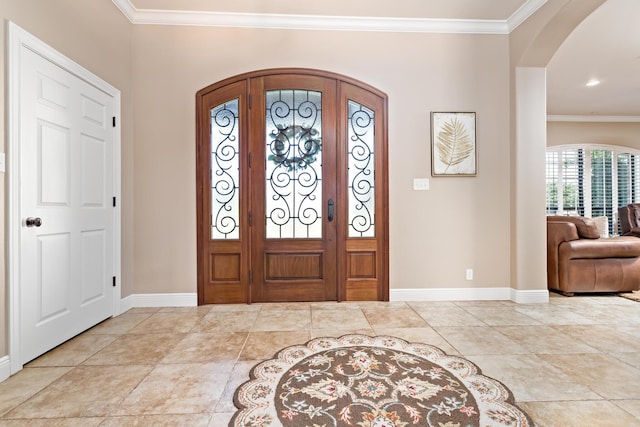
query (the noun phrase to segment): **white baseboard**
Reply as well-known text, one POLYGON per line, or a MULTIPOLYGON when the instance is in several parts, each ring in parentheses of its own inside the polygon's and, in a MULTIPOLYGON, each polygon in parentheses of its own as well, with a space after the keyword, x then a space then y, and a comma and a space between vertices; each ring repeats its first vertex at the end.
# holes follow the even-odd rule
POLYGON ((130 295, 126 297, 125 297, 120 300, 120 303, 118 309, 118 313, 116 313, 116 315, 120 315, 120 314, 124 313, 134 307, 134 299, 135 295, 130 295))
POLYGON ((122 299, 120 305, 120 311, 123 312, 135 307, 188 307, 197 305, 197 293, 163 293, 161 294, 133 294, 122 299))
POLYGON ((472 301, 495 300, 510 300, 519 303, 541 303, 548 302, 549 295, 547 290, 520 291, 509 287, 495 287, 493 288, 430 288, 408 289, 390 289, 390 301, 472 301))
POLYGON ((527 304, 536 303, 549 303, 549 292, 547 289, 541 290, 523 290, 511 289, 511 300, 517 303, 523 303, 527 304))
POLYGON ((2 382, 8 378, 11 374, 11 369, 10 358, 7 354, 6 356, 0 357, 0 382, 2 382))
MULTIPOLYGON (((549 299, 549 294, 547 290, 518 290, 507 287, 499 287, 495 288, 431 288, 409 289, 390 289, 390 301, 472 301, 495 300, 509 300, 519 303, 546 303, 549 299)), ((197 305, 197 293, 165 293, 161 294, 132 294, 120 300, 120 314, 134 307, 188 307, 197 305)))

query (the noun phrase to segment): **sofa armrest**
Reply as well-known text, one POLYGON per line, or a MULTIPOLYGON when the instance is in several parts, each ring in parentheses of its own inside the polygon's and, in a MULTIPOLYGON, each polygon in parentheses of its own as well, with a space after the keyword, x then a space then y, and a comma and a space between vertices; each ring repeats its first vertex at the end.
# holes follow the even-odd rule
POLYGON ((559 248, 560 244, 567 241, 578 240, 579 238, 577 227, 575 223, 560 221, 547 221, 547 271, 548 287, 554 289, 559 289, 559 248))
POLYGON ((547 243, 548 247, 554 247, 557 252, 557 247, 563 242, 567 241, 578 240, 579 238, 577 227, 574 223, 570 222, 556 221, 547 221, 547 243))
POLYGON ((632 227, 631 229, 623 233, 624 236, 629 236, 640 237, 640 227, 632 227))
POLYGON ((576 227, 579 238, 596 239, 600 238, 601 236, 600 232, 597 226, 595 221, 591 218, 579 216, 559 216, 547 216, 547 222, 568 222, 573 223, 576 227))

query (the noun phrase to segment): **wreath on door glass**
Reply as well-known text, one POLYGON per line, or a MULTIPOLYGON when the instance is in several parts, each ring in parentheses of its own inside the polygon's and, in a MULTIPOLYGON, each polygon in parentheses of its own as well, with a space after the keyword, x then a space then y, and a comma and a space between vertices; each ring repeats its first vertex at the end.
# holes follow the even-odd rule
POLYGON ((277 166, 284 166, 288 172, 305 169, 317 160, 317 155, 321 150, 321 138, 317 129, 313 128, 306 128, 300 125, 295 125, 287 126, 277 125, 275 130, 270 133, 272 138, 271 147, 272 154, 268 156, 268 160, 273 162, 277 166))

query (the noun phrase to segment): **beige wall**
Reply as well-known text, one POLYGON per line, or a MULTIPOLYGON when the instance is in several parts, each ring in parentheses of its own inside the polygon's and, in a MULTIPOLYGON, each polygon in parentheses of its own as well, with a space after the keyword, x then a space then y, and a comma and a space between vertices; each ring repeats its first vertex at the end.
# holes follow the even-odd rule
MULTIPOLYGON (((133 292, 133 134, 133 100, 131 88, 132 74, 131 62, 132 40, 132 25, 109 0, 98 1, 50 0, 1 0, 0 5, 0 17, 3 21, 0 37, 0 81, 5 82, 6 57, 5 42, 6 20, 13 22, 119 89, 122 95, 122 212, 122 243, 123 247, 122 270, 123 296, 133 292)), ((0 274, 0 356, 8 354, 7 288, 4 274, 0 274)), ((1 84, 2 101, 0 105, 0 133, 5 136, 5 85, 1 84)), ((0 174, 0 204, 5 205, 4 174, 0 174)), ((3 255, 0 268, 3 273, 7 261, 3 255)), ((6 242, 2 233, 3 245, 0 245, 0 251, 4 252, 6 242)), ((3 219, 6 208, 0 210, 3 219)), ((0 233, 7 231, 2 227, 0 233)))
POLYGON ((547 146, 553 146, 571 144, 586 144, 609 145, 640 149, 640 123, 629 122, 617 123, 589 122, 547 122, 547 146))
POLYGON ((510 140, 510 244, 511 248, 510 261, 511 270, 510 281, 511 287, 520 290, 537 290, 546 289, 546 222, 543 208, 545 189, 544 179, 546 139, 546 111, 544 98, 546 98, 546 66, 557 49, 576 26, 606 0, 553 0, 546 3, 510 34, 510 111, 511 115, 510 140))
POLYGON ((136 199, 135 222, 135 292, 196 292, 195 155, 195 92, 207 85, 243 72, 272 67, 306 67, 341 73, 368 83, 387 93, 389 98, 390 264, 390 288, 466 287, 473 286, 500 287, 509 285, 509 185, 508 36, 481 35, 404 34, 147 26, 138 26, 134 28, 135 51, 134 58, 136 199), (478 121, 479 176, 473 178, 431 178, 429 191, 412 191, 413 177, 430 177, 429 115, 431 111, 476 111, 478 121), (465 281, 465 268, 475 268, 474 282, 465 281))
MULTIPOLYGON (((406 34, 152 26, 130 24, 109 0, 82 2, 70 0, 3 0, 0 4, 0 17, 13 21, 122 91, 123 273, 123 294, 196 292, 195 155, 195 93, 199 89, 227 77, 252 70, 275 67, 307 67, 341 73, 377 87, 389 95, 390 265, 392 289, 409 288, 502 287, 511 285, 510 251, 513 246, 511 202, 511 94, 510 35, 478 35, 406 34), (476 111, 478 122, 478 176, 473 178, 430 178, 429 118, 430 111, 476 111), (430 191, 413 192, 411 183, 416 176, 430 179, 430 191), (474 282, 464 281, 467 267, 475 269, 474 282)), ((0 355, 6 354, 6 309, 0 319, 0 355)), ((0 128, 4 131, 4 114, 0 114, 0 128)), ((6 64, 2 55, 1 77, 6 64)))

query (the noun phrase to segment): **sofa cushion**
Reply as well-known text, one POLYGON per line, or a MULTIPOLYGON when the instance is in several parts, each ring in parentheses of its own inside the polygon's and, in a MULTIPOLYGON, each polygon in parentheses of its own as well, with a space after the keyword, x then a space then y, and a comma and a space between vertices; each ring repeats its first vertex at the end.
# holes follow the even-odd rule
POLYGON ((608 227, 609 225, 607 216, 600 216, 598 217, 593 217, 592 219, 595 223, 602 238, 608 238, 609 236, 609 231, 608 227))
POLYGON ((580 239, 561 243, 559 247, 559 255, 561 259, 591 259, 614 258, 629 258, 640 257, 640 239, 633 237, 622 236, 613 238, 594 240, 580 239))
POLYGON ((600 238, 600 232, 596 224, 592 219, 584 217, 578 216, 548 216, 546 221, 559 221, 570 222, 576 225, 577 230, 580 238, 591 239, 596 239, 600 238))

